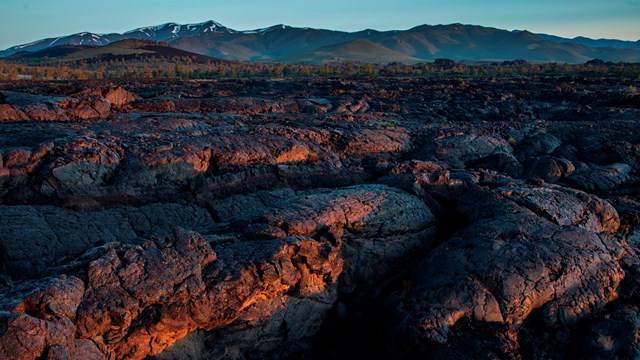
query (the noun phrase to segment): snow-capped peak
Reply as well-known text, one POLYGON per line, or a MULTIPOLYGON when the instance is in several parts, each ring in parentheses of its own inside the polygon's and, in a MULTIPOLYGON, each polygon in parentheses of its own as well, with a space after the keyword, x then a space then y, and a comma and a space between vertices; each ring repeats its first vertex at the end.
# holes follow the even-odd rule
POLYGON ((284 30, 291 27, 283 24, 279 24, 277 25, 276 25, 264 28, 252 30, 242 31, 242 33, 247 34, 262 34, 277 30, 284 30))
POLYGON ((173 26, 179 26, 178 24, 172 22, 159 25, 143 27, 128 31, 123 33, 123 35, 139 32, 145 33, 150 32, 156 32, 165 28, 173 26))
POLYGON ((155 26, 144 27, 125 32, 123 35, 139 34, 143 34, 143 36, 157 40, 166 40, 162 34, 168 35, 171 38, 175 38, 183 35, 188 36, 192 36, 210 32, 227 32, 234 33, 237 32, 224 26, 214 21, 210 20, 205 22, 192 24, 178 24, 172 22, 155 26), (166 34, 165 31, 168 31, 171 35, 166 34))
POLYGON ((17 46, 13 47, 15 49, 21 49, 38 44, 44 41, 45 40, 39 40, 34 42, 33 42, 17 46))
POLYGON ((210 30, 213 30, 217 28, 226 28, 222 25, 212 20, 211 20, 204 22, 200 23, 192 24, 185 25, 187 29, 193 30, 196 29, 202 28, 206 28, 210 30))

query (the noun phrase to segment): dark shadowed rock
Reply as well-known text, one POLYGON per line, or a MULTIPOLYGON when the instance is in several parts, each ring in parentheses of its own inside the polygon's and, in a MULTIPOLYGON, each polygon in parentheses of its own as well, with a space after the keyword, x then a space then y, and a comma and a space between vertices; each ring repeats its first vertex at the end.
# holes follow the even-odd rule
POLYGON ((525 170, 523 176, 528 179, 540 178, 550 182, 555 182, 562 178, 569 176, 575 172, 575 166, 568 160, 560 158, 544 157, 531 157, 526 162, 524 166, 525 170))
POLYGON ((605 166, 592 165, 580 171, 576 171, 576 173, 567 178, 567 182, 574 187, 582 190, 591 192, 610 191, 614 190, 625 184, 631 185, 638 183, 639 179, 631 174, 631 167, 626 164, 617 163, 605 166))
MULTIPOLYGON (((415 274, 415 282, 405 300, 398 305, 399 323, 407 340, 423 344, 434 342, 446 345, 457 323, 463 319, 474 322, 494 322, 519 325, 532 316, 538 317, 547 326, 555 327, 574 324, 618 297, 617 289, 625 274, 618 261, 624 252, 624 243, 594 231, 604 230, 599 224, 585 229, 560 227, 518 204, 519 194, 500 190, 496 192, 474 193, 464 197, 461 209, 474 221, 472 225, 454 235, 451 239, 437 248, 424 259, 415 274)), ((577 194, 571 194, 578 201, 577 194)))
POLYGON ((517 144, 517 149, 516 153, 518 158, 521 160, 526 160, 532 157, 551 154, 562 145, 562 141, 552 134, 544 132, 538 132, 525 138, 517 144))
POLYGON ((5 233, 0 240, 0 251, 5 269, 10 275, 20 278, 44 275, 52 265, 74 258, 90 248, 112 242, 130 242, 153 235, 163 237, 172 234, 176 226, 196 230, 202 230, 212 225, 213 221, 206 210, 193 206, 182 206, 175 204, 152 204, 137 208, 124 208, 93 212, 73 212, 50 206, 0 206, 0 226, 5 233))
POLYGON ((570 355, 580 356, 582 354, 586 353, 590 354, 590 358, 597 359, 612 359, 637 358, 640 354, 640 348, 637 341, 637 334, 640 329, 640 319, 638 316, 638 308, 633 306, 615 306, 612 311, 603 316, 598 316, 594 319, 584 321, 577 329, 570 355))
POLYGON ((458 135, 436 139, 434 142, 433 156, 437 159, 443 161, 452 166, 458 168, 464 168, 466 163, 485 158, 491 155, 503 153, 507 154, 511 154, 512 150, 509 144, 504 140, 489 136, 481 136, 474 134, 467 134, 463 135, 458 135))

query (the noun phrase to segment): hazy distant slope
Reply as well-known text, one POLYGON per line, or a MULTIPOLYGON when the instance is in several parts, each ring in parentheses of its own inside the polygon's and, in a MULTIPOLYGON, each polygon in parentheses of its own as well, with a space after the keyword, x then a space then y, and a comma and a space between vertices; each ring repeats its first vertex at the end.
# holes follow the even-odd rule
POLYGON ((383 46, 364 39, 359 39, 338 44, 326 46, 307 52, 294 53, 276 60, 284 62, 305 63, 314 64, 337 61, 356 61, 370 63, 387 63, 392 62, 415 63, 422 61, 421 59, 402 54, 389 49, 383 46))
POLYGON ((546 40, 547 40, 559 43, 568 43, 582 45, 590 47, 605 47, 609 48, 630 49, 640 49, 640 40, 636 41, 628 41, 613 39, 593 39, 581 36, 577 37, 571 39, 552 35, 542 34, 535 34, 537 35, 546 40))

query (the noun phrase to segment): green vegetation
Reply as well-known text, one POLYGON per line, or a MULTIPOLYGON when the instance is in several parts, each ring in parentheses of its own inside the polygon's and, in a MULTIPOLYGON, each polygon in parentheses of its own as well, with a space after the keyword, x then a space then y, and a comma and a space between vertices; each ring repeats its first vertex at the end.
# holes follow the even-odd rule
POLYGON ((346 77, 423 76, 493 77, 518 76, 616 76, 636 80, 640 80, 640 64, 612 63, 572 65, 555 63, 541 64, 520 63, 516 62, 506 64, 502 63, 471 65, 459 63, 449 66, 439 66, 432 63, 413 64, 391 63, 386 65, 366 64, 351 62, 318 65, 254 63, 250 62, 214 62, 202 63, 189 56, 170 57, 147 57, 143 54, 137 54, 131 59, 121 59, 64 62, 44 61, 30 65, 0 61, 0 80, 16 80, 26 78, 42 80, 128 79, 132 78, 149 79, 205 79, 251 77, 346 77))
POLYGON ((394 127, 395 125, 396 124, 386 121, 382 121, 377 123, 377 125, 381 127, 394 127))

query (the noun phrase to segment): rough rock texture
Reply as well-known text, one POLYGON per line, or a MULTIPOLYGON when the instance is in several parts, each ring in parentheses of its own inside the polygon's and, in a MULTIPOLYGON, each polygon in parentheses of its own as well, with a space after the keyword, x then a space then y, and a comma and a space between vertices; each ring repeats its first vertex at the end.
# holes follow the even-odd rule
POLYGON ((411 338, 420 337, 428 341, 446 343, 449 330, 463 318, 484 322, 497 322, 511 324, 522 324, 536 308, 538 315, 547 326, 573 323, 618 297, 617 288, 625 274, 619 263, 620 258, 624 253, 624 246, 615 239, 599 233, 600 225, 564 228, 539 216, 510 197, 522 196, 509 191, 507 196, 501 195, 507 189, 496 192, 467 194, 462 200, 461 207, 473 221, 472 225, 457 233, 448 241, 438 247, 424 259, 418 268, 414 287, 399 307, 400 321, 410 332, 411 338))
POLYGON ((137 95, 120 87, 113 87, 85 89, 67 96, 46 96, 7 91, 1 92, 3 101, 0 105, 0 121, 13 121, 36 120, 48 121, 71 120, 80 120, 106 118, 112 114, 111 106, 120 107, 140 99, 137 95))
POLYGON ((472 79, 438 78, 231 80, 186 82, 17 82, 0 84, 0 359, 297 359, 480 358, 531 359, 565 358, 624 359, 639 357, 640 299, 640 110, 631 102, 619 101, 633 82, 615 78, 529 78, 472 79))
POLYGON ((115 243, 99 250, 100 256, 88 264, 85 284, 76 277, 70 285, 60 283, 68 279, 64 276, 38 284, 28 283, 22 284, 44 289, 45 294, 18 295, 14 289, 2 296, 8 299, 18 296, 25 296, 19 304, 4 305, 6 330, 1 339, 8 359, 18 356, 31 359, 56 345, 62 346, 68 354, 73 354, 75 349, 74 337, 92 341, 107 358, 143 358, 147 355, 158 353, 191 330, 199 328, 211 328, 228 324, 247 311, 257 316, 272 309, 259 309, 263 301, 271 301, 274 296, 282 296, 291 286, 296 286, 296 295, 301 297, 316 296, 324 291, 326 281, 333 282, 342 269, 336 254, 313 240, 301 238, 288 238, 271 242, 265 242, 254 250, 246 245, 225 247, 225 253, 219 260, 232 262, 232 267, 211 266, 216 260, 216 254, 198 234, 179 231, 176 238, 162 243, 148 242, 140 246, 128 246, 115 243), (39 323, 43 330, 34 338, 22 332, 39 323), (14 341, 30 349, 31 353, 19 353, 14 341), (25 345, 21 336, 38 345, 25 345), (295 259, 306 258, 313 266, 295 259))
POLYGON ((53 352, 61 356, 70 356, 75 350, 74 334, 76 330, 76 312, 84 293, 84 282, 77 277, 62 275, 57 277, 34 281, 27 281, 8 288, 3 288, 0 300, 0 322, 3 333, 0 339, 0 356, 7 359, 33 359, 49 352, 53 352))
MULTIPOLYGON (((79 274, 86 281, 80 283, 80 300, 63 320, 75 326, 63 335, 71 345, 75 333, 78 340, 91 340, 107 358, 140 358, 160 352, 191 331, 198 329, 209 330, 234 323, 279 321, 280 326, 269 325, 275 335, 263 329, 271 338, 279 334, 282 326, 288 326, 288 332, 279 342, 293 342, 310 337, 317 332, 322 322, 305 323, 306 311, 312 311, 321 320, 337 299, 337 280, 339 275, 355 279, 348 282, 349 286, 371 286, 373 281, 384 279, 392 263, 414 249, 426 247, 430 241, 425 230, 435 221, 427 206, 411 195, 385 186, 373 185, 295 194, 294 190, 260 193, 241 199, 231 198, 211 204, 216 218, 226 223, 216 223, 201 213, 200 229, 209 230, 212 247, 198 234, 179 231, 175 237, 166 238, 163 228, 180 225, 180 219, 172 215, 170 206, 148 205, 141 208, 114 209, 101 212, 83 212, 71 219, 56 207, 10 206, 5 210, 15 212, 14 217, 2 216, 15 239, 7 238, 7 255, 22 254, 28 251, 20 246, 20 219, 41 219, 39 226, 29 225, 44 247, 50 243, 57 248, 44 250, 40 256, 23 260, 32 262, 23 269, 11 267, 17 260, 8 261, 9 271, 15 275, 40 275, 33 272, 34 261, 45 271, 62 255, 57 252, 106 244, 53 271, 79 274), (139 237, 151 234, 164 235, 156 241, 144 241, 139 237), (219 230, 242 223, 235 233, 226 230, 224 240, 219 230), (270 316, 279 309, 288 309, 279 319, 270 316), (137 240, 138 244, 124 245, 123 240, 137 240), (237 207, 250 203, 249 213, 237 207), (161 222, 158 227, 148 227, 151 221, 161 222), (353 235, 342 237, 346 231, 353 235), (164 220, 156 217, 164 213, 164 220)), ((198 228, 197 208, 183 209, 173 205, 173 210, 183 216, 193 211, 182 223, 198 228)), ((38 354, 51 350, 52 344, 43 339, 45 344, 34 350, 38 354)), ((44 305, 29 305, 10 309, 12 313, 29 312, 24 308, 44 305)), ((61 342, 62 349, 73 356, 74 347, 61 342)), ((276 344, 274 339, 264 345, 264 350, 272 350, 276 344)), ((10 322, 5 339, 15 336, 10 322)), ((2 295, 8 299, 21 298, 12 293, 2 295)), ((45 285, 34 285, 51 292, 45 285)))
POLYGON ((136 208, 122 208, 99 211, 77 213, 51 206, 1 206, 0 226, 5 230, 0 242, 5 270, 9 274, 16 278, 46 275, 51 267, 57 263, 72 260, 88 249, 113 242, 138 242, 150 236, 162 237, 171 234, 176 226, 196 230, 204 230, 213 223, 209 213, 200 207, 174 204, 151 204, 136 208))

